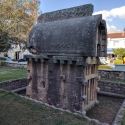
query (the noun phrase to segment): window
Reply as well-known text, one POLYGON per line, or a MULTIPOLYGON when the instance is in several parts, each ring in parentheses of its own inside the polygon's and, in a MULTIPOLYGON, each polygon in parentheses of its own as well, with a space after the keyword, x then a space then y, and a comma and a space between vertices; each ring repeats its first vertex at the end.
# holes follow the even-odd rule
POLYGON ((118 47, 119 41, 114 41, 114 46, 117 47, 118 47))

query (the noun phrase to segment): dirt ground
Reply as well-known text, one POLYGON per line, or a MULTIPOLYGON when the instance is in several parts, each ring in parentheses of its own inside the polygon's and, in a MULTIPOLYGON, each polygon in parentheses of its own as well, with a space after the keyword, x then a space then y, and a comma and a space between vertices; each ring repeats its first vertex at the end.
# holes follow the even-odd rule
POLYGON ((100 122, 107 123, 111 125, 113 122, 118 111, 120 107, 123 102, 123 99, 111 97, 106 96, 98 95, 98 98, 99 104, 97 105, 87 112, 87 116, 91 118, 99 120, 100 122))

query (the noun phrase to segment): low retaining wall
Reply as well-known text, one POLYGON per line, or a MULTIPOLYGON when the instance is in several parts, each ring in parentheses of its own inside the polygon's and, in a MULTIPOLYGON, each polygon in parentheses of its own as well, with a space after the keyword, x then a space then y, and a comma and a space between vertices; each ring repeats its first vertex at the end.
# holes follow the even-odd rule
POLYGON ((103 94, 114 96, 121 97, 125 98, 125 83, 120 83, 108 81, 100 81, 102 80, 98 81, 98 87, 100 88, 100 92, 98 93, 103 94))
POLYGON ((28 78, 23 78, 15 80, 14 80, 3 82, 0 83, 0 89, 11 90, 15 90, 21 88, 26 87, 29 83, 27 79, 28 78))
POLYGON ((16 62, 1 62, 1 66, 5 66, 18 68, 27 68, 27 64, 20 63, 16 62))
POLYGON ((124 117, 125 107, 125 100, 124 100, 118 112, 112 125, 122 125, 121 122, 121 121, 124 117))
POLYGON ((120 71, 116 70, 118 71, 114 70, 98 70, 98 73, 101 78, 111 79, 114 80, 112 79, 117 80, 125 80, 125 71, 120 71))
MULTIPOLYGON (((104 81, 100 80, 98 82, 98 86, 100 89, 101 90, 97 93, 102 94, 114 96, 121 97, 125 98, 125 85, 124 83, 120 83, 108 81, 104 81)), ((10 90, 14 90, 19 89, 25 87, 27 87, 29 83, 29 79, 28 81, 27 78, 23 78, 15 80, 14 80, 3 82, 0 83, 0 89, 10 90)))

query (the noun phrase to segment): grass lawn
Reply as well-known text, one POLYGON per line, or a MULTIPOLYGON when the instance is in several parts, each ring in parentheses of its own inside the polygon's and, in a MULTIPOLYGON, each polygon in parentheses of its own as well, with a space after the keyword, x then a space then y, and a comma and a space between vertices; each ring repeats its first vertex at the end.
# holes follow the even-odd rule
POLYGON ((2 90, 0 90, 0 125, 97 125, 94 123, 89 123, 88 120, 87 122, 83 116, 75 115, 68 113, 59 111, 41 104, 36 103, 26 99, 22 98, 17 95, 16 95, 13 93, 2 90))
POLYGON ((9 80, 21 78, 26 77, 27 70, 22 68, 18 68, 8 67, 2 67, 4 66, 0 67, 0 82, 6 81, 9 80))

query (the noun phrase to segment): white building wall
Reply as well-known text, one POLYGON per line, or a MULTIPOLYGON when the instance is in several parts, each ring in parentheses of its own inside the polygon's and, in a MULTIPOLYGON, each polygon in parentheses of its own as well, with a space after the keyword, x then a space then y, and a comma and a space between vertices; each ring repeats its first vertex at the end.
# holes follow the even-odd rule
POLYGON ((8 57, 12 58, 10 59, 15 59, 15 52, 11 49, 9 50, 8 51, 8 57))
POLYGON ((21 50, 19 53, 19 59, 22 59, 23 57, 23 52, 21 50))
POLYGON ((108 37, 108 41, 107 48, 125 48, 125 38, 111 38, 113 39, 109 38, 108 37), (118 40, 118 44, 116 46, 115 42, 117 42, 118 40))
MULTIPOLYGON (((27 49, 24 51, 20 50, 19 55, 19 59, 23 59, 24 55, 31 55, 31 54, 27 49)), ((15 59, 16 57, 15 53, 17 52, 11 49, 9 50, 8 51, 8 57, 12 58, 10 59, 15 59)))
POLYGON ((107 43, 107 54, 113 54, 113 49, 118 48, 125 48, 125 38, 108 38, 107 43))

